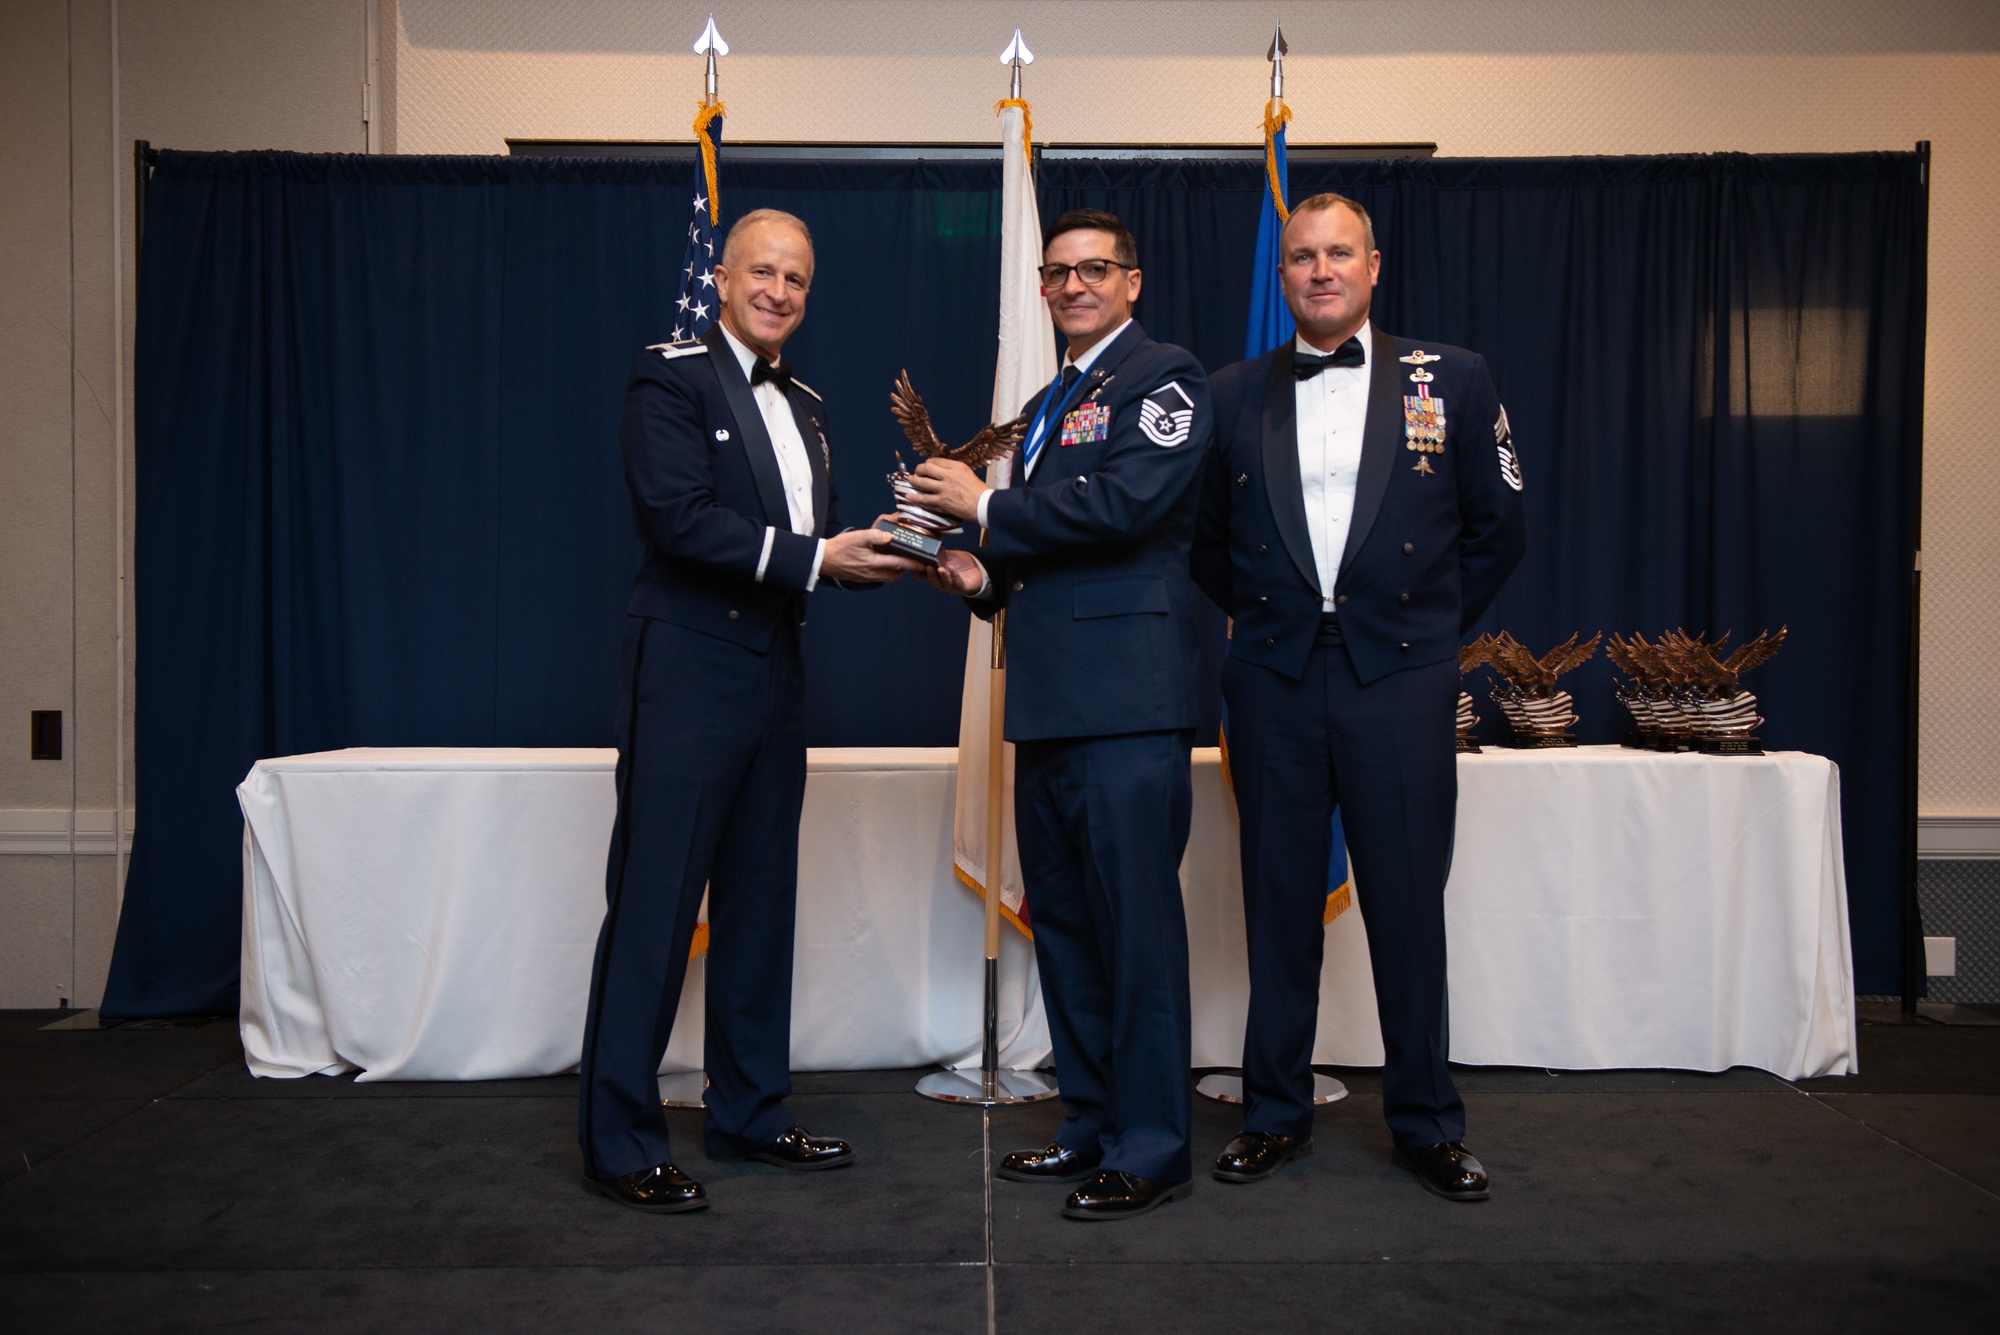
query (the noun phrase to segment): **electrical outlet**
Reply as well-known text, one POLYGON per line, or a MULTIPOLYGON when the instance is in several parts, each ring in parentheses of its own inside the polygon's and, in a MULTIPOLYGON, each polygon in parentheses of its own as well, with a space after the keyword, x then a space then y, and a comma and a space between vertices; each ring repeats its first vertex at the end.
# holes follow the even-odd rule
POLYGON ((61 760, 63 756, 63 739, 62 710, 31 710, 31 760, 61 760))
POLYGON ((1952 936, 1926 936, 1924 940, 1927 975, 1931 977, 1955 977, 1956 938, 1952 936))

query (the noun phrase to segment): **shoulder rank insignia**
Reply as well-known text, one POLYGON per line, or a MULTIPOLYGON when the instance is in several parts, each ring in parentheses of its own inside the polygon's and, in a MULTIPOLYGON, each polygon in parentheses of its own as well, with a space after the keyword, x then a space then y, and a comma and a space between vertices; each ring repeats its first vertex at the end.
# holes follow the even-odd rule
POLYGON ((1428 353, 1420 349, 1398 359, 1402 362, 1419 366, 1441 360, 1441 355, 1428 353))
POLYGON ((1061 448, 1079 444, 1099 442, 1108 438, 1111 415, 1110 406, 1090 400, 1065 415, 1062 420, 1058 443, 1061 448))
POLYGON ((1517 493, 1523 490, 1523 481, 1517 455, 1513 447, 1510 426, 1503 404, 1494 425, 1497 452, 1502 481, 1517 493))
POLYGON ((1191 436, 1194 414, 1193 400, 1174 380, 1140 400, 1140 429, 1145 436, 1159 447, 1170 448, 1185 442, 1191 436))
POLYGON ((706 354, 709 350, 708 345, 698 341, 680 342, 649 345, 647 350, 654 351, 667 360, 693 355, 706 354))

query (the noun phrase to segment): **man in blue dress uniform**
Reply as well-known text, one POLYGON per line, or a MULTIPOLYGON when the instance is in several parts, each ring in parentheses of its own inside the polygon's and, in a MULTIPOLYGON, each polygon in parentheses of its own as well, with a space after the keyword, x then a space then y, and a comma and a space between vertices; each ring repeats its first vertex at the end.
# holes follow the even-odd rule
POLYGON ((673 1026, 704 887, 709 895, 705 1140, 710 1157, 748 1158, 792 1169, 833 1169, 853 1162, 846 1143, 811 1136, 787 1114, 798 827, 806 775, 804 683, 799 641, 807 597, 820 581, 889 582, 913 564, 883 551, 887 533, 840 530, 830 464, 828 416, 820 397, 777 358, 802 319, 814 266, 810 235, 797 217, 760 209, 735 222, 713 275, 720 317, 702 340, 648 348, 631 369, 620 442, 644 558, 627 608, 616 731, 618 808, 607 872, 608 907, 596 951, 580 1074, 579 1132, 589 1187, 626 1205, 659 1214, 705 1208, 705 1189, 674 1167, 655 1077, 673 1026))
POLYGON ((1198 722, 1196 592, 1187 570, 1202 465, 1212 429, 1203 371, 1188 351, 1149 340, 1130 315, 1142 283, 1131 233, 1113 214, 1081 209, 1059 217, 1046 234, 1042 289, 1069 349, 1061 377, 1027 405, 1031 420, 1013 487, 991 491, 963 464, 930 459, 914 474, 926 507, 984 525, 989 541, 976 555, 948 550, 930 581, 967 597, 982 618, 1006 611, 1006 739, 1016 744, 1015 810, 1020 859, 1066 1119, 1049 1147, 1005 1155, 998 1175, 1019 1181, 1083 1181, 1063 1209, 1073 1219, 1126 1219, 1191 1190, 1190 1010, 1186 927, 1178 875, 1191 817, 1189 751, 1198 722))
POLYGON ((1520 471, 1507 421, 1483 359, 1463 349, 1388 336, 1368 321, 1381 259, 1364 209, 1330 193, 1301 201, 1286 224, 1280 244, 1281 286, 1299 329, 1296 341, 1218 372, 1211 383, 1218 438, 1206 476, 1192 570, 1200 585, 1234 620, 1224 679, 1232 776, 1238 805, 1251 993, 1243 1060, 1244 1128, 1216 1160, 1214 1176, 1233 1183, 1261 1180, 1312 1149, 1312 1072, 1332 810, 1339 803, 1371 955, 1385 1055, 1384 1106, 1398 1161, 1432 1191, 1453 1201, 1487 1198, 1486 1171, 1464 1148, 1464 1109, 1447 1068, 1444 886, 1455 819, 1456 652, 1463 634, 1484 612, 1526 548, 1520 471))

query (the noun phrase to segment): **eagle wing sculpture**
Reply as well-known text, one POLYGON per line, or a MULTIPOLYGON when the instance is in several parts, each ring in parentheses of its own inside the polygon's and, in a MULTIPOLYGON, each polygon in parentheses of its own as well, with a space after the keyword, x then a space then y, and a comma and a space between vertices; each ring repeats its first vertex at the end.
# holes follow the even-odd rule
POLYGON ((1484 634, 1458 650, 1458 668, 1461 675, 1490 662, 1493 651, 1493 635, 1484 634))
POLYGON ((946 445, 933 428, 928 410, 903 370, 891 389, 891 410, 907 438, 921 457, 950 459, 977 470, 1017 449, 1026 432, 1029 420, 1023 415, 1007 422, 989 424, 964 445, 954 448, 946 445))
POLYGON ((1580 632, 1576 632, 1562 644, 1555 647, 1539 660, 1541 668, 1548 676, 1551 686, 1556 678, 1588 661, 1595 653, 1602 639, 1602 633, 1594 634, 1589 641, 1579 644, 1580 632))

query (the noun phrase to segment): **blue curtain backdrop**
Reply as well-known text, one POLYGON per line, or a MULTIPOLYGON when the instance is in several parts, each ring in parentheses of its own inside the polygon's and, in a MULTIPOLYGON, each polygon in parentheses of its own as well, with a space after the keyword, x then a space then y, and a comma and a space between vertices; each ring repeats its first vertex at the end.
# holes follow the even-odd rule
MULTIPOLYGON (((666 336, 688 206, 686 163, 162 153, 151 181, 140 284, 137 372, 138 829, 104 1012, 123 1016, 235 1009, 242 831, 232 789, 258 757, 359 745, 608 745, 618 623, 637 553, 615 445, 624 373, 636 349, 666 336)), ((1923 195, 1914 155, 1291 163, 1291 200, 1336 188, 1372 210, 1385 263, 1376 316, 1388 330, 1484 351, 1506 401, 1527 476, 1531 550, 1490 617, 1538 650, 1576 630, 1793 630, 1785 651, 1755 675, 1770 747, 1820 751, 1841 764, 1855 958, 1863 992, 1896 988, 1908 572, 1916 519, 1925 245, 1923 195)), ((897 436, 885 409, 890 378, 907 366, 948 436, 971 433, 990 398, 998 271, 997 163, 731 163, 724 152, 724 219, 769 204, 806 217, 819 245, 810 316, 787 355, 830 404, 836 473, 850 523, 875 512, 897 436)), ((1083 204, 1117 210, 1134 228, 1147 278, 1140 319, 1217 368, 1240 355, 1262 163, 1050 160, 1040 168, 1043 217, 1083 204)), ((965 611, 907 582, 877 595, 816 597, 806 637, 814 745, 949 745, 955 742, 965 611)), ((1602 658, 1570 678, 1586 741, 1614 741, 1623 726, 1602 658)))

